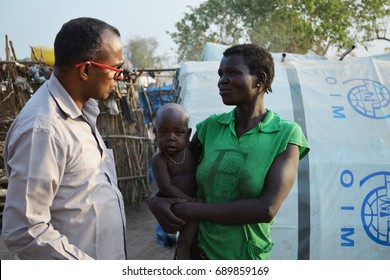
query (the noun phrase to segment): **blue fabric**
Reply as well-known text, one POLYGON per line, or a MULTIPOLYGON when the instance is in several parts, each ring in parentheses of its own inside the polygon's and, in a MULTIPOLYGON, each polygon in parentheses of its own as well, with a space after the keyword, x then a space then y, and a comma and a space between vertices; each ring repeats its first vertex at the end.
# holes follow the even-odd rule
POLYGON ((169 235, 163 230, 160 224, 157 224, 155 230, 156 236, 156 240, 161 246, 166 247, 170 245, 169 235))
POLYGON ((172 84, 168 86, 153 88, 148 88, 143 93, 142 89, 139 93, 139 99, 144 115, 145 123, 148 124, 151 122, 150 115, 154 118, 155 114, 160 107, 165 104, 175 102, 175 95, 173 91, 174 89, 172 84), (146 95, 149 100, 150 107, 152 112, 149 111, 149 107, 146 99, 146 95))

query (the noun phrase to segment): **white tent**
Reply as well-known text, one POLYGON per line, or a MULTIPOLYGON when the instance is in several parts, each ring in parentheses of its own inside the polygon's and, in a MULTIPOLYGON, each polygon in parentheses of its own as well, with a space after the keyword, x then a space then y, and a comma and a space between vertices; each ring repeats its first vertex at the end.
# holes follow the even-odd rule
MULTIPOLYGON (((276 70, 272 93, 265 97, 266 106, 284 118, 293 120, 300 124, 311 146, 311 153, 301 161, 298 176, 291 192, 277 215, 272 231, 272 235, 275 245, 271 255, 271 259, 390 259, 390 55, 361 58, 350 58, 339 61, 330 60, 315 56, 305 56, 288 54, 282 63, 282 54, 273 54, 276 70)), ((218 46, 219 53, 213 49, 213 55, 203 54, 209 61, 183 63, 179 77, 179 102, 188 109, 191 116, 190 125, 194 129, 195 124, 211 114, 229 111, 233 108, 225 106, 222 102, 217 89, 218 76, 217 71, 224 47, 218 46)))

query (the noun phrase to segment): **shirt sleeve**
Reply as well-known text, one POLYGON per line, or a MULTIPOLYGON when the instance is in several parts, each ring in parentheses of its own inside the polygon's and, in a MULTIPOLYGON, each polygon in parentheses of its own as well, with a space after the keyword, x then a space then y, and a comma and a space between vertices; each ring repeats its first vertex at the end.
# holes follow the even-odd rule
POLYGON ((213 124, 217 118, 217 116, 215 113, 207 118, 196 124, 196 129, 198 134, 198 138, 202 145, 204 145, 205 137, 206 130, 207 130, 209 125, 213 124))
POLYGON ((292 132, 289 139, 288 143, 297 145, 299 147, 300 155, 299 159, 301 160, 302 159, 309 153, 310 149, 308 142, 301 128, 298 124, 295 123, 294 128, 293 126, 292 132))
POLYGON ((7 247, 20 259, 92 259, 88 255, 73 245, 69 243, 68 238, 55 229, 51 223, 51 214, 50 210, 59 187, 64 170, 66 161, 64 149, 60 143, 53 136, 48 127, 33 127, 19 135, 14 134, 7 149, 8 154, 7 169, 9 178, 6 203, 4 211, 2 236, 7 247))

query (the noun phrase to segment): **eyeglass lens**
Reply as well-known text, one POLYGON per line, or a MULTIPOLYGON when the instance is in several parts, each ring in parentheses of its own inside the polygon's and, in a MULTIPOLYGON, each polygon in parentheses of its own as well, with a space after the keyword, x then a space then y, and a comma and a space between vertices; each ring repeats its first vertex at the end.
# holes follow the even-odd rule
POLYGON ((120 69, 122 71, 118 72, 115 72, 113 78, 115 79, 119 79, 123 72, 123 71, 124 70, 120 69))

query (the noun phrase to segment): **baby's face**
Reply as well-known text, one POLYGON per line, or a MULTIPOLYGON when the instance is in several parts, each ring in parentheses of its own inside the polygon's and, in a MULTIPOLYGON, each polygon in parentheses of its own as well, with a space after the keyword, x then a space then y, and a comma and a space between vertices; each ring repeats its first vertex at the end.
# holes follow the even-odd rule
POLYGON ((156 127, 156 133, 157 145, 160 151, 164 152, 170 155, 173 155, 183 150, 186 146, 189 141, 190 132, 187 126, 182 119, 174 118, 167 116, 160 119, 156 127))

